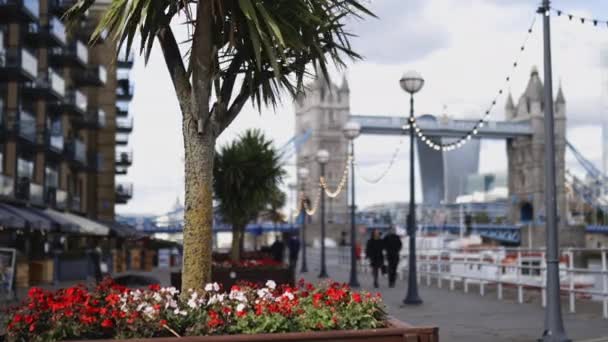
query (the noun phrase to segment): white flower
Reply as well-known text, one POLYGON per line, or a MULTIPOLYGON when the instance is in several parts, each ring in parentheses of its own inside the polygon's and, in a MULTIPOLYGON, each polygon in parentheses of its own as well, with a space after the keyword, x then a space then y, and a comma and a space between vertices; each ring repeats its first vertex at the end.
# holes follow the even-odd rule
POLYGON ((215 283, 214 281, 213 286, 214 291, 218 292, 220 289, 220 287, 218 283, 216 281, 215 283))
POLYGON ((198 307, 198 303, 196 299, 197 298, 190 298, 192 299, 188 300, 187 305, 192 309, 197 309, 198 307))
POLYGON ((241 303, 237 305, 236 310, 237 312, 241 312, 244 311, 245 307, 245 305, 241 303))
POLYGON ((274 290, 276 287, 276 283, 272 280, 268 280, 265 285, 267 287, 272 290, 274 290))
POLYGON ((212 291, 213 289, 213 284, 209 283, 205 285, 204 290, 208 292, 212 291))
POLYGON ((212 305, 216 303, 221 303, 224 301, 225 295, 223 294, 215 294, 209 299, 208 304, 211 305, 212 305))
POLYGON ((157 291, 155 294, 154 292, 153 298, 156 302, 160 302, 162 301, 162 297, 157 291))
POLYGON ((287 297, 289 301, 290 299, 290 301, 294 299, 295 298, 293 294, 290 292, 286 292, 281 296, 286 297, 287 297))
POLYGON ((185 316, 187 315, 187 311, 183 310, 181 310, 178 308, 177 308, 173 311, 175 315, 180 315, 185 316))
POLYGON ((148 306, 143 310, 144 314, 151 318, 154 316, 155 310, 152 306, 148 306))

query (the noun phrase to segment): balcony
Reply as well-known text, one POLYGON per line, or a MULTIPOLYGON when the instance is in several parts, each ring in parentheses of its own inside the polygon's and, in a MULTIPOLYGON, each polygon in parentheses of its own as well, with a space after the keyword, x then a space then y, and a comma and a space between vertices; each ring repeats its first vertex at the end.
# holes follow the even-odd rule
POLYGON ((67 209, 68 201, 68 194, 67 192, 63 190, 57 189, 56 192, 55 207, 58 209, 63 210, 67 209))
POLYGON ((58 154, 62 154, 64 150, 65 146, 65 142, 64 138, 62 134, 56 134, 52 132, 47 132, 46 139, 46 145, 50 151, 58 154))
MULTIPOLYGON (((79 39, 89 42, 92 34, 94 33, 97 27, 97 20, 81 20, 79 29, 75 33, 79 39)), ((108 32, 105 28, 99 35, 97 40, 90 42, 93 44, 102 43, 106 41, 108 37, 108 32)))
POLYGON ((6 23, 24 21, 37 21, 39 18, 39 0, 0 0, 0 22, 6 23))
POLYGON ((118 102, 116 108, 116 116, 119 117, 127 117, 129 114, 128 105, 126 104, 121 104, 124 102, 118 102))
POLYGON ((88 48, 85 44, 78 40, 78 41, 73 42, 64 47, 55 47, 50 50, 50 65, 58 67, 79 67, 84 69, 87 65, 89 60, 88 52, 88 48))
POLYGON ((18 182, 17 187, 15 194, 17 199, 29 202, 36 205, 44 205, 44 190, 42 186, 33 182, 27 177, 21 177, 18 182))
POLYGON ((127 55, 124 50, 121 50, 118 55, 117 58, 117 67, 120 68, 124 68, 129 69, 133 67, 134 61, 134 54, 131 50, 127 55))
POLYGON ((88 102, 87 98, 83 93, 79 91, 74 89, 69 89, 66 93, 65 99, 63 103, 63 108, 67 111, 84 116, 87 111, 88 102))
POLYGON ((0 196, 4 197, 8 197, 12 198, 14 195, 14 179, 11 177, 6 175, 0 174, 0 196))
POLYGON ((89 109, 84 116, 79 117, 78 116, 74 122, 75 126, 81 128, 88 128, 92 129, 101 128, 105 127, 106 123, 106 113, 101 109, 89 109))
POLYGON ((117 118, 116 121, 116 131, 119 133, 131 133, 133 129, 133 118, 129 119, 121 118, 117 118))
POLYGON ((36 125, 36 121, 34 115, 26 111, 22 110, 18 113, 17 129, 17 133, 19 137, 31 143, 36 143, 36 136, 37 132, 36 125))
POLYGON ((118 133, 117 135, 116 133, 115 139, 116 145, 120 145, 123 146, 128 144, 129 136, 128 134, 124 134, 118 133))
POLYGON ((122 78, 117 80, 117 84, 116 93, 117 100, 130 100, 133 98, 134 90, 134 86, 130 81, 128 78, 122 78))
POLYGON ((83 166, 87 165, 87 158, 86 147, 85 143, 78 139, 73 139, 67 143, 66 147, 66 151, 68 156, 71 160, 76 162, 83 166))
POLYGON ((115 189, 116 203, 119 204, 125 204, 132 198, 133 194, 133 184, 129 183, 117 183, 115 189))
POLYGON ((133 161, 133 152, 131 151, 122 151, 116 153, 115 164, 115 165, 120 166, 131 166, 133 161))
POLYGON ((77 86, 102 86, 106 84, 107 80, 107 71, 105 67, 100 65, 86 67, 88 68, 82 72, 74 73, 74 81, 77 86))
POLYGON ((32 81, 38 76, 38 62, 35 56, 23 48, 9 48, 7 49, 0 49, 0 81, 32 81))
POLYGON ((73 194, 68 196, 68 209, 74 212, 81 212, 82 210, 81 201, 81 197, 73 194))
POLYGON ((65 97, 66 93, 66 88, 64 79, 57 73, 49 68, 48 72, 40 73, 36 80, 24 84, 24 92, 25 94, 33 97, 59 101, 65 97))
POLYGON ((49 25, 43 25, 36 22, 28 24, 28 31, 25 39, 30 43, 39 46, 56 47, 58 46, 63 47, 67 42, 67 37, 64 24, 56 17, 52 17, 49 21, 49 25))
POLYGON ((116 166, 115 169, 115 174, 118 175, 126 175, 128 172, 128 167, 122 166, 116 166))

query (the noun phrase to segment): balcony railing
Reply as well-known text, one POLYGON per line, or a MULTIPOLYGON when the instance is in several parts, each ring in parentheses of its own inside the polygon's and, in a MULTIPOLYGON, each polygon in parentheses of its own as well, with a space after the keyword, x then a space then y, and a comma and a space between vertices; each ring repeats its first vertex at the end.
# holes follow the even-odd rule
POLYGON ((116 156, 115 163, 117 165, 124 166, 128 166, 132 164, 133 160, 133 152, 131 151, 120 151, 122 152, 117 152, 115 158, 116 156))
POLYGON ((123 102, 117 102, 116 109, 116 116, 119 117, 127 117, 129 112, 128 106, 129 105, 123 102))
POLYGON ((78 64, 79 66, 84 68, 88 63, 88 49, 85 44, 78 40, 69 44, 65 47, 56 47, 51 50, 51 61, 53 65, 63 66, 73 64, 78 64))
POLYGON ((18 132, 19 136, 33 143, 36 142, 36 124, 35 117, 27 111, 22 110, 19 112, 18 127, 18 132))
POLYGON ((128 119, 124 118, 117 118, 116 121, 116 128, 117 132, 126 133, 130 133, 133 129, 133 118, 128 119))
POLYGON ((132 99, 134 92, 134 87, 133 82, 132 84, 128 78, 126 79, 119 79, 117 83, 116 94, 117 98, 120 99, 124 99, 122 100, 128 99, 128 100, 132 99))
POLYGON ((78 85, 87 86, 103 86, 107 81, 107 71, 105 67, 101 65, 97 65, 88 67, 84 72, 78 73, 74 75, 75 81, 78 85))
POLYGON ((64 138, 62 135, 50 133, 48 136, 48 144, 49 146, 52 150, 60 153, 64 151, 64 138))
POLYGON ((43 205, 44 203, 44 191, 43 186, 35 183, 30 183, 30 202, 34 204, 43 205))
POLYGON ((121 51, 120 51, 117 57, 117 66, 120 68, 130 68, 133 66, 134 62, 134 54, 131 50, 127 55, 124 50, 123 50, 121 51))
POLYGON ((72 195, 70 196, 69 197, 68 206, 71 211, 79 212, 83 211, 81 209, 81 197, 77 195, 72 195))
POLYGON ((39 9, 39 0, 0 0, 0 19, 13 19, 18 18, 25 19, 31 21, 35 21, 39 19, 40 10, 39 9))
POLYGON ((38 73, 38 62, 35 56, 23 48, 10 48, 6 49, 0 49, 0 79, 5 80, 31 80, 35 79, 38 73))
POLYGON ((0 196, 9 197, 13 197, 14 195, 14 179, 11 177, 6 175, 0 174, 0 196))
POLYGON ((128 143, 129 136, 130 135, 126 134, 117 133, 115 137, 116 144, 119 145, 127 145, 128 143))
POLYGON ((35 81, 26 84, 26 89, 31 92, 35 94, 40 96, 49 97, 61 100, 65 96, 66 92, 65 82, 63 78, 57 73, 50 68, 47 72, 41 73, 35 81))
POLYGON ((115 190, 116 198, 116 202, 120 204, 124 204, 126 203, 132 198, 133 194, 133 184, 131 183, 117 183, 116 186, 115 190))
POLYGON ((33 204, 40 205, 44 205, 44 189, 42 185, 37 184, 33 182, 27 177, 21 177, 18 183, 17 190, 15 193, 16 198, 24 201, 28 201, 33 204))
POLYGON ((59 190, 56 190, 56 202, 55 204, 56 208, 63 210, 67 208, 68 200, 68 194, 66 191, 57 189, 59 190))
POLYGON ((77 90, 71 89, 66 92, 66 99, 65 104, 75 109, 83 114, 87 112, 88 101, 86 96, 81 92, 77 90))
POLYGON ((72 139, 68 144, 68 153, 69 155, 73 160, 78 162, 84 165, 86 165, 87 161, 86 152, 86 145, 81 140, 77 139, 72 139))
POLYGON ((59 46, 63 47, 67 42, 67 37, 64 24, 57 18, 52 16, 47 25, 43 25, 37 22, 30 23, 28 26, 28 30, 26 38, 28 41, 45 46, 59 46))

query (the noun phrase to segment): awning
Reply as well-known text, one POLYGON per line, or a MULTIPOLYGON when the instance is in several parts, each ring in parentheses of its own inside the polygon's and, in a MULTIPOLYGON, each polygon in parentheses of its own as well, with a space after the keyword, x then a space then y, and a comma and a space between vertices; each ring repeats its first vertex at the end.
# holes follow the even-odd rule
POLYGON ((25 221, 28 228, 36 230, 42 230, 49 231, 54 228, 54 222, 48 218, 38 214, 33 210, 28 210, 24 207, 20 207, 9 205, 4 203, 0 203, 0 209, 19 217, 25 221))
POLYGON ((27 222, 23 218, 16 214, 3 208, 0 208, 0 226, 7 229, 23 229, 27 227, 27 222))
POLYGON ((50 215, 44 210, 39 209, 30 207, 24 207, 19 209, 21 209, 32 213, 40 217, 42 217, 50 221, 54 224, 60 232, 69 233, 76 233, 80 232, 80 227, 72 222, 64 219, 60 217, 55 217, 50 215))
POLYGON ((117 222, 113 222, 109 224, 110 229, 112 233, 119 237, 124 238, 141 238, 147 236, 144 234, 139 232, 134 228, 131 226, 127 224, 117 222))
POLYGON ((45 209, 44 212, 49 216, 54 218, 58 220, 61 219, 72 223, 78 226, 81 234, 105 236, 109 234, 109 229, 108 227, 97 222, 80 216, 65 212, 61 212, 51 209, 45 209))

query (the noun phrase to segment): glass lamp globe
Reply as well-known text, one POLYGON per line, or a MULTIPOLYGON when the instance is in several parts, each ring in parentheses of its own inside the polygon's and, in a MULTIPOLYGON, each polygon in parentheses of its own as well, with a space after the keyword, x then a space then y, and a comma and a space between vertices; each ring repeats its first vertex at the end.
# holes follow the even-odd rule
POLYGON ((422 88, 424 84, 424 80, 421 75, 417 72, 412 70, 404 73, 399 82, 402 89, 408 93, 413 94, 417 92, 422 88))
POLYGON ((343 132, 346 138, 350 140, 352 140, 358 137, 360 133, 361 127, 359 123, 354 121, 350 121, 345 124, 343 128, 343 132))
POLYGON ((326 164, 329 160, 329 153, 327 150, 323 149, 322 149, 318 151, 316 157, 317 161, 321 164, 326 164))

